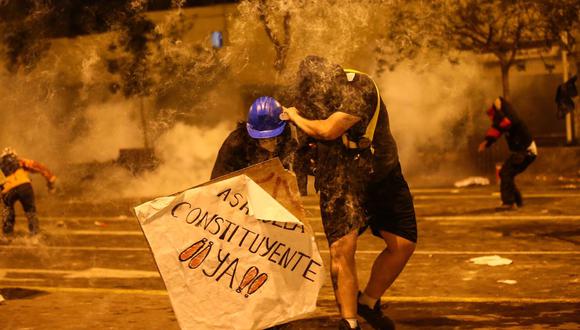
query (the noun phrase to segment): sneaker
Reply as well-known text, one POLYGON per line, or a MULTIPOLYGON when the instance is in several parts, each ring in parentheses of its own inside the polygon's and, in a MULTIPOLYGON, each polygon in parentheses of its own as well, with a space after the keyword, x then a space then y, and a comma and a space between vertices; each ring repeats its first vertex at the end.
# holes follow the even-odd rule
POLYGON ((351 328, 349 323, 344 319, 341 319, 339 325, 339 330, 350 330, 352 329, 357 330, 361 330, 360 324, 359 326, 358 324, 356 328, 351 328))
POLYGON ((521 193, 518 191, 515 196, 515 202, 518 208, 524 207, 523 206, 523 199, 521 193))
POLYGON ((374 329, 385 330, 395 330, 395 324, 390 318, 383 314, 381 306, 380 298, 375 304, 374 308, 371 308, 366 305, 361 304, 357 302, 357 310, 358 314, 366 320, 374 329))

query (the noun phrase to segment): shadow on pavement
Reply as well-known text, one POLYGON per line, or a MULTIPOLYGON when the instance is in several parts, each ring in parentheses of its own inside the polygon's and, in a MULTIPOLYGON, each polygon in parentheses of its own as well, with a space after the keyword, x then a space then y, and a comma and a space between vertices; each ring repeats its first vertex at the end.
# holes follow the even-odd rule
POLYGON ((542 223, 536 222, 532 224, 528 223, 518 224, 509 224, 483 228, 500 233, 504 237, 510 236, 511 237, 519 237, 528 239, 533 236, 554 239, 578 245, 580 245, 580 229, 570 228, 570 224, 554 223, 546 222, 548 223, 542 223))
POLYGON ((18 288, 0 288, 0 294, 7 300, 30 299, 39 296, 49 294, 45 291, 28 289, 18 288))

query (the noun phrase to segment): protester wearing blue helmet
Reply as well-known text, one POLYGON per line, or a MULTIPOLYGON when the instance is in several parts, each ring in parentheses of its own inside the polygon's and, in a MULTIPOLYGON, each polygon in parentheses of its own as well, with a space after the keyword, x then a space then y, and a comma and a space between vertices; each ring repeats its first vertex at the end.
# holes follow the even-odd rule
POLYGON ((284 130, 286 126, 286 122, 280 119, 280 115, 282 112, 282 106, 273 97, 263 96, 254 101, 254 102, 250 108, 248 115, 247 129, 248 133, 252 138, 259 139, 267 139, 279 136, 284 130))
POLYGON ((279 157, 285 168, 290 169, 294 152, 298 144, 295 129, 293 135, 291 125, 280 119, 282 108, 279 102, 268 96, 262 96, 255 100, 251 106, 248 113, 247 122, 239 122, 235 130, 231 132, 222 145, 218 153, 210 178, 213 179, 275 157, 279 157))

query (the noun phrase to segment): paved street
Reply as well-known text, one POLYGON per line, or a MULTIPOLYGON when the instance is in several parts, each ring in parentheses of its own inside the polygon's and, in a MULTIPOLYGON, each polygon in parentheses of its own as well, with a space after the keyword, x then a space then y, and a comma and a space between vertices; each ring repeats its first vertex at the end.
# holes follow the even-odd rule
MULTIPOLYGON (((580 190, 573 186, 523 187, 527 206, 514 212, 495 212, 498 201, 497 186, 459 189, 412 189, 419 223, 419 243, 416 252, 401 276, 383 298, 384 309, 397 323, 399 329, 580 329, 580 290, 579 285, 580 263, 580 190), (477 265, 469 260, 473 258, 494 255, 511 260, 512 264, 499 266, 477 265)), ((17 219, 17 236, 10 242, 2 242, 0 246, 0 293, 5 300, 0 306, 0 329, 179 329, 167 295, 143 235, 129 208, 145 200, 119 200, 108 202, 52 199, 40 199, 38 207, 45 238, 39 245, 26 238, 26 221, 22 216, 17 219)), ((286 325, 286 329, 335 329, 338 316, 328 276, 319 298, 319 309, 311 318, 286 325)), ((358 261, 361 286, 367 280, 372 260, 382 247, 381 241, 366 233, 359 240, 358 261)), ((323 233, 316 196, 308 196, 303 200, 308 219, 312 224, 324 258, 328 263, 328 247, 323 233)), ((371 329, 363 322, 363 329, 371 329)))

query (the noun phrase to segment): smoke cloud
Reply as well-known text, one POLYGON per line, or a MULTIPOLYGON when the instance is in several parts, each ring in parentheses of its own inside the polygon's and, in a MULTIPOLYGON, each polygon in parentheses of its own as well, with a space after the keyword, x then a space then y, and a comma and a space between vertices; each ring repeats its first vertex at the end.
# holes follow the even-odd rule
POLYGON ((488 123, 484 111, 496 94, 497 87, 493 85, 493 81, 486 79, 482 67, 473 59, 465 58, 458 64, 452 64, 447 61, 424 61, 425 65, 418 70, 418 65, 401 65, 394 71, 387 72, 378 80, 389 114, 392 132, 398 143, 400 159, 404 169, 418 180, 436 176, 439 183, 455 180, 459 176, 469 174, 470 167, 467 150, 469 139, 475 135, 484 135, 480 128, 488 123))
MULTIPOLYGON (((4 101, 0 119, 4 125, 0 133, 0 146, 13 146, 21 155, 44 162, 62 176, 75 176, 68 181, 84 188, 79 193, 111 196, 105 192, 124 197, 168 194, 208 180, 219 146, 238 119, 243 119, 249 105, 246 93, 258 96, 276 89, 286 91, 290 89, 300 61, 309 54, 323 55, 332 62, 365 70, 373 75, 376 60, 373 55, 377 33, 381 28, 382 4, 356 1, 322 1, 313 3, 294 0, 281 2, 242 1, 228 18, 226 46, 218 51, 212 50, 208 40, 189 40, 183 35, 195 21, 186 21, 184 12, 168 11, 165 20, 157 25, 154 32, 165 37, 153 42, 152 57, 148 63, 152 76, 154 96, 129 97, 112 92, 119 77, 111 68, 113 56, 123 60, 117 32, 111 32, 72 39, 52 40, 52 47, 31 72, 14 74, 4 71, 0 72, 0 98, 4 101), (122 168, 113 166, 120 149, 144 147, 141 117, 141 101, 146 107, 148 139, 161 163, 154 171, 135 176, 122 168), (99 163, 97 180, 86 171, 69 170, 72 165, 99 163), (284 60, 283 67, 275 67, 275 60, 284 60), (289 29, 285 28, 284 17, 289 17, 289 29), (265 21, 270 29, 270 36, 265 32, 265 21)), ((465 137, 473 132, 471 117, 478 118, 489 89, 476 62, 464 61, 458 66, 445 62, 431 62, 429 67, 404 65, 377 78, 389 110, 392 130, 398 142, 401 158, 407 173, 418 173, 425 169, 426 160, 442 154, 451 155, 466 143, 465 137)))

